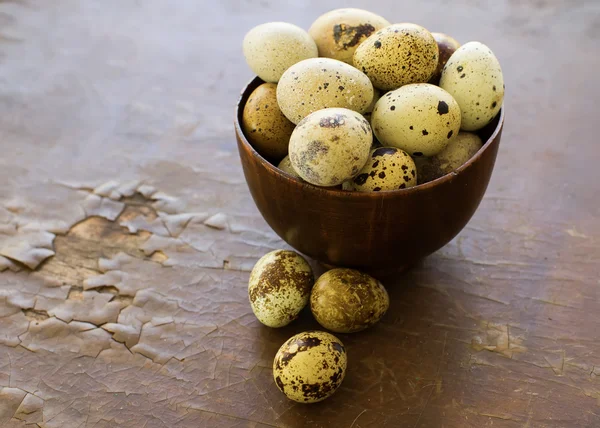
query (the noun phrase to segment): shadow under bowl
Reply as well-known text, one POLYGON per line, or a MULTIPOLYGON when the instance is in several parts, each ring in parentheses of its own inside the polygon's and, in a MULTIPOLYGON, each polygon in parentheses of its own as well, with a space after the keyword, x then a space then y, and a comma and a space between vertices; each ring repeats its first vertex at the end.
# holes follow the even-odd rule
POLYGON ((504 107, 487 126, 478 132, 485 144, 469 161, 453 172, 433 181, 405 189, 376 192, 354 192, 319 187, 296 179, 283 172, 257 152, 248 141, 241 128, 243 109, 252 91, 264 82, 256 77, 244 88, 236 109, 235 124, 239 153, 246 181, 257 208, 271 228, 294 249, 326 265, 349 267, 370 271, 388 272, 409 266, 438 250, 454 238, 470 220, 482 200, 493 170, 501 137, 504 119, 504 107))

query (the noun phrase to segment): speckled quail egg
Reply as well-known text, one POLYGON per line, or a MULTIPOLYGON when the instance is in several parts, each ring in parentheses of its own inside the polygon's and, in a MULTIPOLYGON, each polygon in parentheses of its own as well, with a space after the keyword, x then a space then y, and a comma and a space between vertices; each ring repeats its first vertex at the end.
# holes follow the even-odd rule
POLYGON ((299 61, 318 56, 318 50, 314 41, 306 31, 295 25, 283 22, 270 22, 252 28, 245 36, 243 42, 243 52, 247 63, 253 72, 266 82, 278 82, 284 71, 299 61))
POLYGON ((276 84, 272 83, 264 83, 256 88, 250 96, 244 107, 242 118, 242 126, 245 134, 256 150, 263 156, 269 159, 275 160, 279 160, 288 154, 288 146, 290 137, 294 129, 295 125, 288 120, 279 109, 276 98, 276 84))
POLYGON ((288 174, 302 181, 303 181, 299 174, 294 169, 288 154, 280 163, 279 162, 278 168, 288 174))
POLYGON ((461 131, 456 137, 452 138, 446 148, 436 155, 428 158, 415 158, 415 162, 417 166, 419 183, 424 183, 443 176, 457 169, 469 160, 482 146, 482 141, 480 137, 473 133, 461 131))
POLYGON ((372 150, 369 159, 358 175, 351 180, 343 183, 343 190, 353 190, 365 192, 374 191, 381 191, 402 189, 414 186, 417 184, 416 166, 413 160, 407 153, 400 149, 392 147, 383 147, 372 150))
POLYGON ((333 10, 324 14, 317 18, 309 29, 309 33, 316 43, 319 51, 319 56, 331 58, 339 60, 352 65, 353 54, 358 45, 376 31, 390 25, 390 23, 382 17, 371 12, 365 10, 353 8, 345 8, 333 10))
POLYGON ((453 135, 457 134, 460 128, 461 114, 458 104, 451 95, 439 87, 427 83, 406 85, 394 91, 389 92, 378 101, 373 111, 371 123, 376 137, 385 146, 392 146, 402 149, 414 157, 419 156, 432 156, 438 153, 446 147, 453 135))
POLYGON ((368 77, 353 67, 343 62, 327 58, 318 58, 302 61, 289 68, 283 75, 277 87, 277 98, 279 106, 286 117, 296 124, 310 113, 326 108, 338 107, 347 108, 362 113, 367 110, 373 100, 373 87, 368 77))
POLYGON ((363 116, 349 109, 337 108, 328 108, 312 113, 300 122, 292 134, 289 147, 289 156, 294 169, 304 180, 315 185, 329 187, 338 185, 355 176, 365 164, 368 158, 372 141, 372 133, 369 123, 363 116))
POLYGON ((350 333, 360 331, 370 327, 377 323, 384 315, 389 307, 389 296, 382 284, 374 278, 357 270, 342 268, 337 268, 326 272, 317 280, 311 293, 310 304, 313 315, 320 325, 329 330, 340 333, 350 333))
POLYGON ((365 73, 371 80, 374 86, 383 90, 392 90, 407 84, 427 82, 432 76, 438 63, 438 46, 432 34, 424 28, 415 24, 404 23, 400 24, 393 24, 378 31, 362 43, 355 51, 353 61, 354 66, 365 73))
POLYGON ((302 403, 313 403, 321 401, 332 395, 341 384, 345 376, 347 364, 347 357, 345 347, 339 339, 329 333, 317 331, 308 331, 294 336, 284 343, 277 352, 273 364, 273 374, 275 382, 279 389, 291 400, 302 403))
POLYGON ((492 51, 485 45, 479 42, 469 42, 457 49, 447 62, 443 70, 440 82, 440 86, 454 97, 459 104, 462 114, 462 130, 469 131, 479 130, 492 121, 499 111, 502 105, 504 96, 504 83, 502 71, 498 60, 492 51))
POLYGON ((282 250, 277 250, 264 255, 256 264, 250 274, 248 291, 250 303, 254 313, 260 322, 269 327, 282 327, 288 324, 296 318, 300 312, 308 303, 310 292, 314 282, 314 276, 311 268, 304 258, 294 251, 282 250))
POLYGON ((439 82, 443 68, 453 53, 460 47, 460 43, 449 35, 442 33, 433 32, 432 34, 438 45, 439 57, 437 66, 433 76, 428 82, 437 85, 439 82))

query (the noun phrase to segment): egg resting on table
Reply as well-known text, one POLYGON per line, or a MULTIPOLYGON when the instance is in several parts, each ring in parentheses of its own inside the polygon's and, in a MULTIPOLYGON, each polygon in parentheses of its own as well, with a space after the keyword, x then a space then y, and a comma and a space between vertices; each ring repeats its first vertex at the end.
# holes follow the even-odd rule
POLYGON ((313 288, 310 301, 312 314, 321 326, 334 332, 343 333, 350 333, 360 331, 372 326, 380 320, 389 308, 389 295, 381 283, 373 277, 353 269, 337 268, 326 272, 318 278, 313 288))
POLYGON ((504 96, 504 83, 503 76, 499 61, 490 49, 485 45, 479 42, 469 42, 458 48, 450 58, 443 69, 440 81, 440 87, 450 93, 456 100, 460 107, 462 115, 462 122, 461 129, 467 131, 475 131, 481 129, 493 120, 501 108, 504 96))
POLYGON ((245 135, 253 146, 263 157, 278 161, 287 155, 290 136, 296 126, 288 120, 279 109, 276 98, 276 84, 272 83, 264 83, 256 88, 250 96, 244 107, 242 118, 242 125, 245 135))
POLYGON ((278 351, 273 362, 273 377, 278 388, 291 400, 302 403, 313 403, 321 401, 332 395, 341 384, 345 376, 347 364, 347 357, 345 347, 339 339, 329 333, 317 331, 308 331, 294 336, 285 342, 278 351))
POLYGON ((428 182, 443 176, 455 170, 467 162, 471 157, 475 155, 482 146, 481 138, 477 134, 461 131, 457 136, 453 138, 445 149, 436 155, 429 158, 415 158, 415 162, 417 166, 419 184, 428 182))
POLYGON ((327 187, 336 186, 355 176, 365 164, 369 156, 371 146, 373 141, 371 128, 367 120, 359 114, 351 110, 340 108, 328 108, 312 113, 300 122, 292 134, 289 147, 289 156, 294 169, 304 180, 314 185, 327 187))
POLYGON ((371 104, 374 94, 372 85, 368 77, 358 70, 343 62, 328 58, 315 58, 302 61, 289 68, 282 76, 277 88, 277 99, 280 109, 289 120, 296 124, 311 113, 325 108, 342 107, 361 113, 365 112, 371 104))
POLYGON ((311 267, 302 256, 295 252, 286 250, 275 250, 262 257, 253 268, 250 275, 248 289, 250 304, 255 315, 262 324, 271 327, 282 327, 294 320, 309 301, 310 291, 314 282, 314 277, 311 267))
POLYGON ((384 90, 392 90, 407 84, 427 82, 432 76, 438 64, 438 46, 434 38, 428 30, 418 25, 409 23, 391 25, 380 30, 372 35, 357 48, 354 54, 353 63, 356 68, 364 72, 370 79, 374 87, 384 90))
POLYGON ((461 112, 458 104, 450 94, 439 87, 426 83, 406 85, 396 90, 386 93, 377 103, 373 111, 371 122, 374 134, 383 145, 400 148, 414 157, 419 156, 432 156, 444 149, 448 144, 451 138, 459 132, 461 121, 461 112))
POLYGON ((247 63, 253 72, 266 82, 277 83, 286 69, 301 60, 318 57, 318 50, 314 41, 305 30, 293 24, 282 22, 270 22, 253 27, 245 36, 243 42, 243 52, 247 63))
POLYGON ((365 10, 353 8, 344 8, 330 11, 317 18, 311 26, 308 32, 317 44, 320 57, 326 57, 336 59, 352 65, 352 60, 354 52, 358 46, 372 34, 376 31, 391 24, 382 17, 371 12, 365 10))
POLYGON ((415 162, 407 153, 400 149, 392 147, 383 147, 372 150, 369 159, 365 165, 354 178, 343 183, 344 190, 354 190, 363 192, 392 190, 408 188, 417 185, 417 178, 415 162))

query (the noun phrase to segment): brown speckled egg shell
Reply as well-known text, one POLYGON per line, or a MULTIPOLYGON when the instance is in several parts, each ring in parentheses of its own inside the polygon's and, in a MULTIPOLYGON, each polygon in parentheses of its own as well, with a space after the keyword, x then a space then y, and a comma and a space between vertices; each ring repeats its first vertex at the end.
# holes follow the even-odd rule
POLYGON ((279 163, 278 167, 279 169, 295 178, 300 179, 298 180, 304 181, 300 176, 295 170, 288 155, 279 163))
POLYGON ((438 153, 446 147, 452 137, 458 134, 461 123, 461 112, 457 102, 450 94, 439 87, 426 83, 406 85, 386 94, 378 101, 373 111, 371 123, 373 127, 373 131, 384 146, 388 146, 400 148, 414 157, 419 156, 432 156, 438 153))
POLYGON ((419 184, 428 182, 443 176, 455 170, 468 161, 471 157, 475 155, 482 146, 482 140, 477 134, 461 131, 457 136, 452 139, 446 148, 436 155, 428 158, 415 158, 415 162, 417 166, 419 184))
POLYGON ((344 183, 344 190, 353 190, 365 192, 378 191, 385 191, 409 188, 417 184, 416 166, 413 160, 407 153, 400 149, 391 147, 381 147, 371 151, 370 157, 365 165, 358 174, 352 180, 344 183))
POLYGON ((374 94, 372 85, 368 77, 355 68, 343 62, 328 58, 315 58, 300 62, 289 68, 283 75, 277 87, 277 100, 280 108, 286 117, 296 124, 311 113, 326 108, 338 107, 345 108, 361 113, 365 112, 371 104, 374 94))
POLYGON ((340 386, 345 376, 347 364, 347 357, 345 347, 339 339, 327 332, 315 331, 308 331, 294 336, 284 343, 277 352, 273 364, 273 377, 278 388, 291 400, 302 403, 313 403, 321 401, 331 396, 340 386))
POLYGON ((289 156, 294 169, 303 179, 312 184, 327 187, 336 186, 353 177, 357 174, 367 161, 372 143, 372 133, 369 123, 363 116, 349 109, 337 108, 328 108, 312 113, 300 122, 294 131, 290 140, 289 156))
POLYGON ((309 33, 316 43, 318 48, 319 56, 336 59, 352 65, 352 60, 354 52, 358 46, 372 34, 376 31, 391 24, 382 17, 371 12, 365 10, 353 8, 344 8, 330 11, 322 15, 314 21, 309 30, 309 33))
POLYGON ((311 310, 316 320, 325 328, 334 332, 349 333, 360 331, 370 327, 377 323, 386 312, 389 306, 389 295, 381 283, 373 277, 353 269, 337 268, 326 272, 319 278, 312 289, 310 301, 311 310))
POLYGON ((460 47, 460 43, 449 35, 443 33, 439 33, 433 32, 432 34, 438 45, 439 55, 438 64, 433 76, 428 82, 437 85, 439 82, 443 68, 453 53, 460 47))
POLYGON ((355 67, 362 71, 368 76, 375 87, 384 90, 392 90, 407 84, 427 82, 433 74, 438 64, 438 46, 434 38, 428 30, 416 24, 403 23, 391 25, 373 34, 358 47, 354 54, 353 63, 355 67))
POLYGON ((276 96, 276 89, 277 85, 273 83, 264 83, 256 88, 250 96, 244 108, 242 116, 242 126, 246 136, 253 146, 261 155, 270 160, 278 161, 287 155, 289 142, 290 137, 295 127, 283 114, 278 106, 276 96))

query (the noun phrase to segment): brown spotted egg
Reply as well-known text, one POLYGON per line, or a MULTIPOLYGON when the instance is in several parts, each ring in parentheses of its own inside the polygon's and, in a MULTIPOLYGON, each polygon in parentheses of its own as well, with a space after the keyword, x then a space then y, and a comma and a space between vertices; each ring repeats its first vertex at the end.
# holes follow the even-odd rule
POLYGON ((300 61, 318 56, 318 50, 316 44, 305 30, 293 24, 282 22, 270 22, 253 27, 245 36, 243 42, 243 52, 247 63, 253 72, 266 82, 277 83, 285 71, 291 66, 300 61))
POLYGON ((467 131, 475 131, 482 128, 493 120, 500 110, 503 102, 504 94, 504 82, 501 67, 497 58, 487 46, 479 42, 469 42, 457 49, 447 62, 443 70, 440 82, 440 86, 454 97, 459 104, 462 114, 462 124, 461 129, 467 131))
POLYGON ((438 64, 438 46, 432 34, 424 28, 415 24, 403 23, 388 26, 372 35, 357 48, 354 54, 353 63, 355 67, 362 71, 368 76, 375 87, 384 90, 392 90, 407 84, 427 82, 432 76, 438 64))
POLYGON ((450 94, 439 87, 427 83, 406 85, 381 97, 373 110, 371 123, 377 139, 385 146, 390 146, 400 148, 414 157, 423 156, 432 156, 438 153, 446 147, 453 135, 457 135, 461 125, 461 113, 458 104, 450 94))
POLYGON ((418 174, 418 179, 420 183, 428 182, 443 176, 455 170, 467 162, 471 157, 475 155, 482 146, 482 140, 477 134, 461 131, 457 136, 452 139, 446 148, 436 155, 428 158, 415 158, 418 174))
POLYGON ((331 108, 318 111, 309 115, 298 124, 290 139, 289 156, 294 169, 304 180, 315 185, 329 187, 338 185, 355 176, 365 164, 369 156, 370 148, 373 141, 371 128, 367 120, 359 114, 351 110, 340 108, 331 108))
POLYGON ((368 77, 358 70, 343 62, 328 58, 316 58, 302 61, 289 68, 282 76, 277 88, 277 98, 280 109, 289 120, 296 124, 311 113, 325 108, 342 107, 361 113, 365 112, 371 104, 373 97, 373 87, 368 77))
POLYGON ((383 317, 389 307, 389 296, 382 284, 374 278, 357 270, 342 268, 337 268, 325 272, 316 282, 311 293, 310 303, 312 314, 321 326, 331 331, 341 333, 349 333, 361 331, 374 325, 383 317))
POLYGON ((339 339, 329 333, 317 331, 308 331, 294 336, 284 343, 277 352, 273 364, 273 377, 278 388, 291 400, 302 403, 313 403, 321 401, 331 396, 340 386, 345 376, 347 364, 347 357, 345 347, 339 339))
POLYGON ((265 325, 271 327, 282 327, 293 321, 307 304, 309 300, 310 291, 314 282, 314 276, 311 268, 304 258, 294 251, 282 250, 276 250, 265 255, 257 262, 250 274, 248 290, 250 303, 253 311, 258 320, 265 325))
POLYGON ((440 79, 443 68, 453 53, 460 47, 460 43, 449 35, 442 33, 438 33, 434 32, 432 34, 438 45, 439 55, 438 64, 434 73, 433 77, 429 80, 429 84, 430 83, 438 85, 440 79))
POLYGON ((290 137, 294 129, 295 125, 288 120, 279 109, 276 98, 276 84, 272 83, 264 83, 256 88, 250 96, 244 108, 242 116, 242 126, 245 134, 256 150, 263 156, 269 159, 275 160, 279 160, 286 156, 288 152, 288 146, 290 137))
POLYGON ((309 33, 316 43, 319 51, 319 56, 336 59, 352 65, 353 53, 359 45, 367 38, 376 31, 391 24, 382 17, 371 12, 365 10, 353 8, 344 8, 330 11, 317 18, 309 29, 309 33))
POLYGON ((343 184, 344 190, 354 190, 363 192, 392 190, 401 189, 412 187, 417 184, 416 166, 413 160, 407 153, 400 149, 392 147, 383 147, 372 150, 368 160, 357 176, 343 184))
POLYGON ((302 179, 294 169, 292 165, 288 154, 280 163, 279 162, 278 168, 288 174, 294 177, 295 178, 302 180, 302 179))

